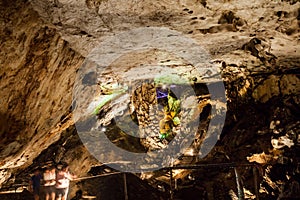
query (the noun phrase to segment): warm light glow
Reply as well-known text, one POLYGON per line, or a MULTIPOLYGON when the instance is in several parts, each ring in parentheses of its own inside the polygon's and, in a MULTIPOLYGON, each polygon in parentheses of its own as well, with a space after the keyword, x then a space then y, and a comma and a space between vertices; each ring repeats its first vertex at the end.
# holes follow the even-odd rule
POLYGON ((164 89, 164 90, 168 88, 168 87, 165 83, 163 86, 162 84, 162 89, 164 89))
POLYGON ((1 191, 0 194, 4 194, 13 193, 22 193, 24 189, 25 188, 22 187, 18 188, 15 190, 1 191))
POLYGON ((192 156, 194 156, 194 150, 195 149, 191 148, 187 150, 186 149, 185 155, 192 156))

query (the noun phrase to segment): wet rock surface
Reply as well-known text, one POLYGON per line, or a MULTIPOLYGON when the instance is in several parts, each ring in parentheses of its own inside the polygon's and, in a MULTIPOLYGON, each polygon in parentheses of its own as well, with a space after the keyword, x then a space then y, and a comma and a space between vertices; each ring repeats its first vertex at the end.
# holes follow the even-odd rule
MULTIPOLYGON (((116 171, 103 165, 91 153, 100 156, 102 160, 116 159, 114 154, 105 153, 105 146, 97 146, 97 134, 85 140, 79 137, 74 123, 73 110, 79 104, 71 100, 76 75, 84 60, 94 48, 108 36, 112 36, 120 32, 140 27, 154 26, 170 28, 196 40, 209 54, 208 63, 217 68, 223 79, 226 91, 226 105, 219 101, 214 101, 203 86, 207 77, 213 76, 215 72, 198 75, 193 73, 186 75, 194 81, 192 87, 196 94, 198 112, 193 114, 200 117, 193 143, 175 159, 166 158, 164 162, 176 165, 204 165, 196 170, 186 169, 173 171, 173 184, 169 185, 170 173, 166 170, 128 174, 128 184, 129 199, 170 199, 170 188, 174 189, 174 199, 237 199, 241 188, 237 187, 237 178, 240 182, 246 199, 255 199, 258 193, 260 199, 299 199, 299 102, 299 60, 299 21, 300 5, 298 1, 201 1, 195 0, 173 1, 89 0, 85 1, 65 0, 34 0, 30 1, 2 1, 0 5, 1 22, 0 81, 1 106, 0 111, 0 183, 2 191, 19 184, 26 185, 33 170, 38 166, 42 167, 50 163, 54 165, 65 162, 69 163, 72 171, 80 177, 91 177, 116 171), (208 133, 209 121, 226 111, 226 122, 217 143, 206 157, 199 159, 197 153, 205 151, 205 139, 215 136, 208 133), (92 150, 86 148, 85 142, 95 143, 92 150), (222 167, 221 163, 236 163, 236 165, 226 165, 222 167), (213 163, 219 163, 220 167, 209 166, 213 163), (219 112, 212 113, 212 108, 219 112)), ((146 167, 152 167, 153 160, 158 159, 150 150, 162 149, 170 144, 168 140, 159 138, 161 127, 159 123, 164 117, 163 108, 156 109, 161 114, 150 111, 158 104, 155 86, 148 83, 138 88, 129 96, 118 96, 119 101, 106 102, 98 116, 83 120, 89 128, 106 126, 106 134, 110 141, 117 146, 132 152, 148 152, 148 157, 144 161, 146 167), (131 115, 135 125, 146 127, 143 139, 124 134, 113 120, 125 114, 131 115)), ((122 199, 124 194, 123 174, 73 182, 71 186, 70 197, 74 197, 77 190, 81 189, 88 195, 95 195, 99 199, 122 199)), ((161 51, 154 50, 121 57, 112 64, 112 69, 119 69, 153 63, 182 70, 194 68, 185 60, 161 51)), ((100 88, 109 81, 103 79, 111 76, 118 83, 118 77, 111 73, 117 72, 108 68, 106 76, 88 72, 82 80, 83 85, 88 86, 96 85, 98 92, 107 94, 117 88, 100 88)), ((11 197, 0 194, 0 198, 22 198, 19 196, 11 197)), ((214 131, 221 131, 219 126, 211 126, 214 131)), ((180 117, 187 115, 182 108, 180 117)), ((133 72, 129 70, 128 76, 132 76, 133 72)))

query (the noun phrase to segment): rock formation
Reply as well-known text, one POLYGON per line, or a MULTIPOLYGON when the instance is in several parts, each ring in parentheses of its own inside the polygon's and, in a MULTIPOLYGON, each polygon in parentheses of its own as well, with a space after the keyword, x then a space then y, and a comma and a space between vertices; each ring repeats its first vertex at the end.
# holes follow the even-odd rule
MULTIPOLYGON (((245 199, 255 199, 258 191, 261 199, 282 199, 299 197, 299 112, 300 18, 300 2, 290 0, 252 0, 248 1, 186 0, 169 1, 165 0, 88 0, 84 1, 70 0, 18 0, 14 1, 2 0, 0 6, 0 50, 0 94, 1 98, 0 119, 0 186, 3 191, 17 184, 24 184, 35 167, 64 162, 69 163, 72 171, 80 177, 103 174, 115 170, 103 165, 95 155, 86 149, 77 132, 78 119, 74 117, 74 109, 78 107, 78 102, 74 102, 74 87, 84 65, 88 65, 95 48, 100 44, 121 33, 139 28, 161 27, 181 34, 196 41, 203 48, 208 68, 196 74, 193 65, 184 59, 159 49, 130 53, 121 56, 107 68, 107 74, 90 74, 82 81, 88 86, 96 86, 102 94, 125 88, 113 85, 109 89, 103 78, 112 77, 116 83, 121 82, 113 73, 128 67, 128 77, 133 77, 136 72, 130 73, 131 67, 157 65, 174 69, 180 72, 180 80, 187 78, 195 93, 197 102, 193 104, 198 109, 193 116, 201 117, 193 145, 173 161, 174 165, 187 165, 221 163, 238 163, 234 166, 204 167, 195 170, 187 169, 173 171, 174 180, 170 186, 169 182, 170 174, 166 171, 138 173, 128 175, 130 198, 142 199, 141 194, 147 195, 147 191, 152 191, 153 195, 149 198, 169 199, 169 189, 173 188, 175 197, 179 199, 192 199, 194 195, 209 199, 236 199, 239 191, 235 182, 241 181, 245 199), (210 150, 208 155, 200 159, 193 152, 206 145, 205 138, 214 137, 207 134, 210 120, 221 115, 226 111, 226 119, 224 127, 212 127, 223 133, 219 135, 217 144, 210 150), (226 105, 220 101, 214 101, 205 84, 209 79, 211 85, 217 82, 214 78, 216 74, 220 75, 225 86, 226 96, 226 105), (134 186, 142 185, 138 193, 134 191, 134 186), (255 167, 247 166, 255 162, 255 167), (237 181, 234 167, 238 173, 237 181), (214 114, 213 109, 219 112, 214 114), (208 69, 213 67, 216 71, 208 69)), ((111 104, 109 100, 99 108, 96 121, 88 119, 85 123, 98 124, 97 128, 107 125, 108 137, 115 145, 132 152, 142 152, 167 147, 172 139, 159 138, 159 133, 171 133, 175 137, 184 121, 173 121, 175 117, 181 118, 186 115, 183 108, 175 114, 169 109, 166 113, 155 114, 150 112, 152 106, 160 102, 162 112, 167 103, 153 98, 160 88, 154 88, 154 83, 150 82, 140 87, 128 98, 124 96, 120 99, 136 108, 131 110, 122 104, 111 104), (141 139, 123 134, 114 124, 115 113, 122 115, 129 112, 135 124, 147 124, 147 120, 155 122, 154 129, 145 129, 147 138, 141 139)), ((123 176, 97 180, 102 189, 102 198, 109 199, 108 189, 114 191, 116 195, 109 198, 123 198, 118 194, 124 192, 117 187, 123 176), (109 188, 105 184, 110 181, 115 181, 116 185, 109 188)), ((74 198, 76 190, 83 189, 100 196, 88 180, 74 183, 70 195, 74 198)), ((173 78, 172 83, 176 82, 178 89, 187 83, 180 84, 173 78)), ((95 146, 95 153, 106 148, 95 146)), ((105 48, 118 49, 115 43, 105 48)), ((151 77, 153 72, 138 74, 151 77)), ((111 156, 114 161, 115 154, 97 156, 111 156)), ((148 160, 154 159, 150 151, 148 160)), ((144 38, 133 38, 140 41, 144 38)), ((188 100, 180 102, 188 104, 188 100)))

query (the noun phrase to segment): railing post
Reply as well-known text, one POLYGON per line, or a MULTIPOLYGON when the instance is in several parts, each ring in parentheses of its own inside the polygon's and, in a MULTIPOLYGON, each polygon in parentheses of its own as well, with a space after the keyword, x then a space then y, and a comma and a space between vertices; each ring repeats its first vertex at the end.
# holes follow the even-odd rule
POLYGON ((128 200, 128 196, 127 185, 126 173, 123 173, 124 187, 124 199, 127 200, 128 200))
POLYGON ((253 166, 252 171, 253 169, 254 182, 254 186, 256 198, 256 200, 259 200, 259 196, 258 183, 258 179, 257 170, 256 166, 253 166))
POLYGON ((172 168, 170 168, 170 199, 173 200, 173 185, 172 187, 173 179, 172 168))
POLYGON ((240 181, 241 181, 236 167, 234 167, 235 177, 236 177, 236 181, 238 192, 238 200, 244 200, 244 193, 243 188, 240 181))

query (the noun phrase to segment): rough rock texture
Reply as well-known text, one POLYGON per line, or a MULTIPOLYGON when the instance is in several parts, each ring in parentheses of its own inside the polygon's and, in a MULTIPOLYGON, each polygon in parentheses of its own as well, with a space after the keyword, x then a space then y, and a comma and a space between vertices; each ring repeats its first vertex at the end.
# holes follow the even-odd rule
MULTIPOLYGON (((180 164, 231 162, 244 163, 258 163, 258 185, 261 199, 269 199, 299 197, 299 123, 299 93, 300 3, 296 1, 253 0, 247 1, 178 0, 174 1, 124 0, 48 0, 14 1, 2 0, 0 6, 0 88, 1 103, 0 112, 0 186, 4 187, 25 181, 36 166, 43 165, 49 160, 53 163, 68 162, 71 166, 71 170, 80 176, 85 176, 94 167, 100 165, 89 153, 82 144, 77 135, 72 118, 72 91, 77 71, 92 49, 107 37, 130 29, 149 26, 166 27, 180 32, 196 40, 211 56, 209 61, 220 69, 225 84, 227 97, 227 114, 226 123, 218 143, 208 156, 202 160, 186 155, 176 161, 180 164)), ((196 171, 186 170, 174 175, 178 183, 178 190, 175 194, 180 199, 186 199, 188 194, 206 195, 208 199, 234 199, 238 192, 233 170, 226 168, 204 168, 196 171), (202 181, 195 182, 189 174, 202 181)), ((244 191, 247 198, 255 198, 254 178, 251 167, 239 167, 240 178, 244 183, 244 191)), ((165 183, 170 174, 163 172, 137 175, 147 180, 153 186, 168 190, 169 186, 165 183)), ((136 150, 138 141, 130 142, 127 137, 120 139, 121 135, 114 135, 112 139, 125 149, 136 150)), ((116 66, 126 63, 137 64, 146 58, 141 54, 134 57, 138 62, 132 61, 133 56, 124 57, 117 62, 116 66)), ((70 191, 73 198, 76 189, 81 188, 94 192, 89 185, 85 187, 79 184, 70 191)), ((157 53, 158 63, 167 59, 157 53)), ((168 198, 157 192, 153 197, 168 198)), ((149 187, 144 183, 142 193, 149 187)), ((204 121, 202 127, 204 131, 207 125, 204 121)), ((212 101, 209 106, 217 106, 212 101)), ((117 187, 111 190, 118 192, 117 187)))
POLYGON ((74 75, 82 60, 82 56, 71 49, 66 41, 64 41, 53 26, 45 24, 34 10, 29 2, 18 1, 12 2, 2 1, 1 4, 1 112, 1 172, 3 175, 0 182, 3 182, 10 173, 10 169, 29 166, 34 158, 40 154, 40 151, 46 148, 51 144, 59 139, 60 133, 72 124, 70 117, 71 93, 74 75))

